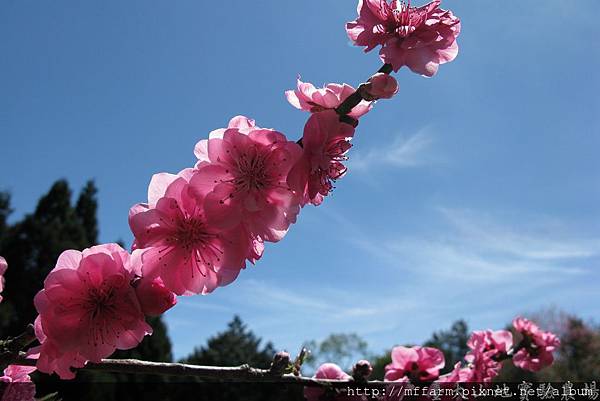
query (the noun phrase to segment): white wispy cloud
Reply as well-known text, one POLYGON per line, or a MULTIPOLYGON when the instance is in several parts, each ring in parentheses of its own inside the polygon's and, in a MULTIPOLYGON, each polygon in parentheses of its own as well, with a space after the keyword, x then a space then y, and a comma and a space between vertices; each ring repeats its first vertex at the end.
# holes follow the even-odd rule
POLYGON ((416 274, 430 275, 438 278, 460 280, 464 282, 503 282, 514 281, 516 277, 538 276, 542 281, 563 278, 567 275, 580 275, 592 271, 593 258, 600 256, 600 238, 576 236, 564 227, 557 229, 557 225, 526 218, 518 222, 507 222, 492 215, 463 209, 437 208, 439 218, 432 232, 418 236, 393 233, 386 235, 368 233, 353 226, 352 222, 338 215, 330 215, 337 223, 345 225, 346 239, 385 265, 399 271, 410 271, 416 274))
MULTIPOLYGON (((357 223, 347 214, 330 209, 319 210, 318 218, 329 219, 336 235, 351 246, 353 264, 345 267, 355 270, 361 268, 365 279, 352 285, 340 285, 334 278, 332 282, 321 280, 315 275, 289 282, 272 278, 240 277, 234 285, 215 292, 208 304, 205 297, 186 298, 182 308, 167 317, 170 327, 180 326, 188 331, 201 331, 207 321, 223 319, 234 313, 240 313, 253 330, 284 348, 294 351, 308 339, 321 340, 333 332, 358 333, 378 352, 397 344, 419 343, 426 338, 424 334, 446 327, 459 317, 465 317, 474 328, 494 327, 501 328, 502 324, 525 310, 535 310, 543 305, 554 304, 579 307, 576 298, 593 299, 599 281, 591 273, 600 258, 600 239, 578 235, 572 227, 537 217, 520 216, 509 218, 493 213, 485 213, 467 209, 433 208, 428 223, 429 229, 414 233, 376 230, 357 223)), ((194 339, 178 339, 179 348, 189 350, 198 342, 194 339)), ((591 304, 579 310, 591 314, 598 308, 591 304)), ((307 269, 309 275, 316 272, 307 269)))
POLYGON ((348 164, 351 169, 364 170, 385 166, 389 166, 397 168, 411 168, 418 167, 433 162, 434 158, 431 152, 432 145, 434 144, 434 137, 431 131, 430 127, 425 127, 411 135, 400 135, 393 141, 391 145, 373 148, 366 152, 355 152, 351 157, 348 164))
POLYGON ((501 223, 490 216, 468 210, 462 210, 443 208, 438 208, 443 216, 462 234, 464 238, 472 243, 489 250, 508 253, 518 258, 527 259, 552 261, 585 258, 589 258, 600 254, 600 238, 579 238, 570 233, 564 233, 565 228, 553 223, 538 222, 534 220, 529 224, 525 223, 518 224, 512 227, 501 223))
POLYGON ((284 310, 291 315, 298 313, 305 314, 310 311, 311 318, 316 320, 339 321, 352 320, 358 318, 381 317, 387 314, 405 312, 412 309, 417 305, 408 302, 398 305, 390 304, 385 296, 378 297, 374 296, 369 298, 368 306, 363 306, 356 291, 345 291, 322 286, 318 284, 312 285, 309 290, 300 292, 294 291, 285 286, 272 282, 260 281, 252 279, 245 279, 239 290, 244 294, 241 298, 254 307, 265 310, 284 310))

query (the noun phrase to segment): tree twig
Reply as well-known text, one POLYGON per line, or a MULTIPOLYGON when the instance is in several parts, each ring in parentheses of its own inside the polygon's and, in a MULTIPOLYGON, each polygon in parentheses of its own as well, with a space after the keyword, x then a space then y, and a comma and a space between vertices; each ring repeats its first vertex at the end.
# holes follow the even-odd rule
POLYGON ((36 340, 34 325, 29 324, 23 333, 16 337, 1 341, 0 342, 0 372, 4 370, 9 365, 15 361, 21 359, 24 355, 23 350, 36 340))
MULTIPOLYGON (((312 387, 321 387, 342 388, 359 386, 376 387, 390 386, 391 382, 373 381, 365 383, 358 383, 351 379, 347 380, 341 380, 319 379, 291 374, 278 375, 273 373, 268 369, 251 368, 248 364, 234 367, 224 367, 206 366, 177 363, 151 362, 134 359, 104 359, 99 363, 89 363, 78 371, 99 371, 119 373, 146 374, 185 377, 194 377, 213 381, 226 382, 267 383, 295 384, 312 387)), ((26 366, 35 366, 36 360, 22 358, 14 363, 26 366)))
MULTIPOLYGON (((359 104, 364 98, 361 96, 361 92, 360 88, 364 83, 359 85, 356 90, 341 103, 335 110, 340 116, 345 116, 349 114, 355 106, 359 104)), ((392 70, 392 66, 389 64, 385 64, 376 72, 381 73, 390 74, 392 70)))

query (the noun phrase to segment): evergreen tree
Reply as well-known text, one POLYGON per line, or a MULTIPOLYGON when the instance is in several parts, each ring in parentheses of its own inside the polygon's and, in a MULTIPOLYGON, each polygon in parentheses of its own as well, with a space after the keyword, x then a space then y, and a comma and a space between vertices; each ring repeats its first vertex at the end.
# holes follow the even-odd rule
MULTIPOLYGON (((191 355, 181 361, 190 364, 217 366, 237 366, 244 364, 259 368, 268 368, 275 353, 273 345, 269 342, 261 347, 262 340, 249 330, 239 317, 235 316, 228 326, 226 330, 210 338, 206 345, 195 349, 191 355)), ((298 386, 284 386, 280 384, 258 383, 217 383, 198 380, 178 378, 183 383, 178 387, 173 399, 181 400, 190 399, 201 401, 271 401, 280 400, 299 401, 304 399, 302 395, 302 388, 298 386)))
POLYGON ((270 342, 266 343, 264 347, 260 348, 261 339, 256 337, 254 333, 248 330, 246 326, 242 321, 239 316, 234 316, 226 330, 212 337, 207 341, 207 345, 195 349, 192 354, 182 361, 185 363, 214 366, 235 366, 247 363, 253 367, 262 368, 268 368, 276 351, 270 342))
POLYGON ((10 194, 6 192, 0 192, 0 245, 6 233, 7 227, 7 220, 12 211, 10 207, 10 194))
POLYGON ((97 189, 93 181, 89 180, 86 184, 80 194, 76 204, 75 211, 85 231, 87 242, 90 244, 96 244, 98 240, 97 213, 97 197, 96 199, 97 189))
POLYGON ((443 374, 451 371, 456 363, 463 360, 464 356, 471 350, 467 347, 467 342, 470 336, 467 323, 461 319, 453 323, 449 330, 444 330, 434 333, 430 339, 424 343, 424 346, 436 348, 443 352, 445 359, 445 366, 441 373, 443 374))
POLYGON ((368 359, 368 346, 367 342, 355 333, 333 333, 320 342, 312 341, 306 342, 304 346, 311 352, 305 362, 305 366, 313 368, 315 370, 322 364, 328 362, 334 362, 347 372, 351 371, 353 364, 362 359, 368 359))

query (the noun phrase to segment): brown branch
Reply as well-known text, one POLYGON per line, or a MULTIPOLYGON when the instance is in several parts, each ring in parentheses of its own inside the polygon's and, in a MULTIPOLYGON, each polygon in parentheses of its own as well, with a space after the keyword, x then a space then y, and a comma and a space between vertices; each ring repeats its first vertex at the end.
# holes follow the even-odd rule
MULTIPOLYGON (((349 116, 348 115, 356 105, 357 105, 363 100, 369 100, 362 97, 363 90, 362 88, 367 84, 361 83, 352 94, 347 97, 335 110, 340 117, 340 121, 353 126, 355 129, 358 124, 358 120, 349 116)), ((381 73, 390 74, 393 70, 391 64, 384 64, 376 73, 381 73)), ((303 145, 303 140, 301 137, 296 143, 302 147, 303 145)))
POLYGON ((23 333, 16 337, 1 341, 0 342, 0 372, 4 370, 9 365, 15 361, 24 357, 23 350, 36 340, 34 326, 30 323, 23 333))
MULTIPOLYGON (((361 386, 376 387, 390 386, 390 382, 372 381, 365 383, 358 383, 351 379, 347 380, 341 380, 319 379, 291 374, 278 375, 267 369, 252 368, 248 364, 234 367, 221 367, 194 365, 179 363, 152 362, 133 359, 104 359, 99 363, 89 363, 78 371, 98 371, 118 373, 145 374, 185 377, 193 377, 222 382, 239 382, 295 384, 312 387, 322 387, 341 388, 361 386)), ((26 366, 35 366, 36 360, 21 358, 15 364, 26 366)))
MULTIPOLYGON (((363 100, 365 100, 361 94, 361 87, 365 85, 364 83, 361 83, 356 90, 341 103, 335 110, 340 116, 345 116, 351 112, 353 108, 357 105, 363 100)), ((390 74, 392 71, 392 66, 389 64, 385 64, 376 72, 381 73, 390 74)))

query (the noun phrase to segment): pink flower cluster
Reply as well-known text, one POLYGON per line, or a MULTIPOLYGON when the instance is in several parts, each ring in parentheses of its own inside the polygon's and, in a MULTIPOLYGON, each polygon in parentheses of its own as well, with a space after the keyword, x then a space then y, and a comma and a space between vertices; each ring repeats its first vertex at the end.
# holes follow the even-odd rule
POLYGON ((439 8, 441 1, 437 0, 421 7, 414 7, 399 0, 359 0, 357 11, 359 17, 354 21, 347 23, 346 28, 349 38, 358 46, 364 46, 366 52, 373 50, 376 46, 381 46, 379 53, 381 60, 385 63, 391 65, 394 71, 398 71, 402 66, 406 66, 414 72, 429 77, 435 75, 440 65, 454 60, 458 53, 458 47, 456 39, 460 32, 460 20, 450 12, 439 8))
POLYGON ((553 360, 553 352, 560 344, 559 340, 555 334, 540 330, 538 326, 526 319, 518 317, 513 321, 513 326, 523 337, 522 341, 515 348, 512 333, 506 330, 494 331, 490 330, 482 331, 475 331, 472 335, 467 344, 471 350, 465 357, 466 366, 462 368, 459 362, 450 374, 442 378, 442 382, 489 382, 498 375, 502 367, 502 362, 507 359, 512 359, 513 364, 520 368, 534 372, 552 364, 553 360))
POLYGON ((560 344, 559 338, 554 334, 547 331, 543 331, 535 324, 527 319, 518 316, 513 322, 513 326, 517 332, 521 334, 523 338, 522 345, 516 352, 513 357, 514 364, 518 367, 535 372, 540 370, 545 367, 549 366, 554 362, 553 352, 560 344))
POLYGON ((471 336, 467 344, 471 350, 464 358, 467 363, 467 367, 461 368, 459 364, 449 376, 454 377, 459 381, 485 383, 489 382, 498 375, 502 366, 502 360, 507 357, 513 346, 513 338, 511 332, 504 330, 495 331, 489 330, 483 331, 475 331, 471 336))
MULTIPOLYGON (((135 238, 134 249, 142 250, 142 276, 150 280, 159 279, 166 289, 178 295, 208 294, 217 288, 231 283, 246 266, 247 261, 254 263, 263 255, 265 242, 278 242, 284 237, 305 204, 320 205, 333 188, 333 183, 346 173, 344 163, 354 132, 354 125, 343 120, 335 110, 356 90, 349 85, 329 84, 320 89, 298 80, 298 90, 285 92, 291 105, 311 113, 305 126, 302 139, 298 142, 289 141, 282 132, 257 126, 254 120, 241 116, 232 117, 227 127, 212 131, 208 138, 197 142, 194 152, 198 160, 194 167, 183 170, 176 175, 164 173, 155 175, 150 182, 147 202, 134 205, 129 212, 129 223, 135 238)), ((389 75, 374 76, 367 89, 374 99, 392 97, 397 91, 397 84, 389 75)), ((369 112, 373 102, 361 101, 353 109, 348 115, 355 119, 369 112)))
MULTIPOLYGON (((240 115, 232 118, 226 128, 215 130, 195 145, 196 164, 175 174, 161 173, 153 176, 149 185, 147 202, 134 205, 129 211, 129 224, 135 238, 131 254, 115 244, 98 245, 82 251, 68 250, 61 255, 33 301, 39 314, 35 322, 35 329, 40 345, 30 351, 38 354, 37 368, 44 373, 56 373, 63 379, 74 378, 74 368, 83 367, 88 361, 97 362, 118 350, 136 347, 153 330, 145 321, 146 316, 160 315, 175 305, 179 296, 209 293, 234 281, 248 262, 254 263, 262 257, 266 242, 278 242, 284 237, 305 204, 320 205, 347 170, 345 163, 359 119, 371 110, 376 100, 392 98, 398 91, 398 82, 387 73, 379 72, 356 89, 349 85, 331 83, 319 88, 298 79, 296 89, 284 93, 292 106, 310 113, 300 141, 289 141, 282 132, 257 126, 254 120, 240 115)), ((397 0, 359 0, 357 21, 347 23, 347 33, 354 43, 369 50, 381 45, 380 57, 396 71, 404 65, 423 75, 434 76, 440 64, 453 60, 457 54, 456 38, 460 31, 460 21, 449 12, 439 9, 439 0, 417 9, 397 0)), ((512 339, 509 332, 475 332, 468 344, 472 351, 465 357, 467 367, 458 366, 444 379, 439 374, 445 363, 442 351, 427 347, 397 347, 392 350, 392 363, 386 366, 385 380, 420 382, 462 379, 486 381, 497 373, 501 359, 511 353, 512 339)), ((520 321, 514 325, 524 336, 525 344, 515 355, 521 366, 533 369, 548 363, 555 343, 533 325, 520 321)), ((317 378, 340 379, 350 378, 335 364, 325 364, 316 373, 317 378)), ((10 367, 1 381, 28 381, 25 370, 10 367)), ((306 389, 308 400, 316 400, 323 395, 322 390, 306 389)), ((0 257, 0 292, 7 263, 0 257)), ((347 396, 343 400, 356 401, 363 398, 347 396)))
POLYGON ((391 381, 395 381, 408 379, 412 382, 416 383, 434 380, 438 378, 440 369, 444 368, 445 362, 444 356, 441 351, 434 348, 417 346, 413 347, 407 347, 399 346, 392 349, 391 356, 392 362, 385 367, 385 380, 391 381))
MULTIPOLYGON (((499 374, 504 360, 512 359, 516 366, 528 370, 535 371, 552 363, 552 352, 560 343, 553 333, 541 331, 537 326, 526 319, 518 318, 514 321, 515 329, 521 333, 524 339, 514 348, 512 332, 505 330, 494 331, 488 330, 473 332, 467 343, 470 350, 464 358, 464 363, 458 362, 449 374, 439 375, 445 364, 444 354, 436 348, 416 346, 411 347, 399 346, 393 348, 391 352, 391 363, 386 366, 384 380, 408 386, 430 383, 435 383, 441 386, 452 386, 458 383, 488 383, 499 374)), ((320 366, 313 377, 318 379, 351 380, 351 376, 346 373, 336 364, 327 363, 320 366)), ((308 401, 318 401, 327 395, 323 389, 305 388, 305 395, 308 401)), ((340 392, 330 394, 332 400, 345 401, 356 401, 365 399, 340 392)), ((369 374, 371 369, 367 361, 361 361, 357 365, 367 366, 369 374)), ((372 396, 371 399, 390 399, 389 395, 381 397, 372 396)))
POLYGON ((152 329, 145 321, 145 314, 162 313, 176 303, 175 296, 165 295, 165 288, 154 282, 148 285, 141 276, 141 251, 135 251, 131 255, 116 244, 105 244, 80 251, 68 250, 61 254, 55 267, 45 279, 44 288, 34 297, 34 303, 39 315, 35 322, 36 336, 41 344, 31 352, 39 352, 37 366, 40 371, 47 373, 56 372, 63 380, 75 377, 72 368, 83 367, 87 361, 97 362, 113 353, 117 349, 129 349, 138 345, 145 335, 151 334, 152 329))
MULTIPOLYGON (((355 88, 347 84, 341 84, 331 83, 326 85, 322 88, 316 88, 313 84, 303 82, 298 78, 296 90, 289 90, 285 92, 286 98, 291 105, 300 110, 316 113, 327 110, 334 110, 353 93, 355 92, 355 88)), ((372 103, 364 100, 357 104, 348 115, 356 119, 360 118, 372 109, 372 103)))
MULTIPOLYGON (((213 130, 207 139, 199 141, 195 148, 197 164, 176 174, 161 173, 153 176, 148 189, 148 202, 133 205, 129 213, 129 223, 135 238, 131 254, 114 244, 96 246, 82 252, 68 251, 63 253, 34 300, 39 315, 36 321, 36 335, 40 341, 38 367, 44 373, 56 372, 62 378, 74 378, 73 369, 108 356, 116 350, 134 348, 151 330, 144 317, 163 313, 175 304, 177 295, 207 294, 234 281, 248 261, 255 263, 263 254, 265 242, 277 242, 283 238, 303 206, 310 203, 318 206, 333 187, 332 183, 346 173, 344 163, 354 131, 354 124, 344 122, 335 110, 354 90, 347 85, 330 84, 325 89, 316 89, 309 84, 299 83, 298 105, 309 108, 311 115, 306 124, 302 140, 298 143, 288 140, 282 132, 257 126, 255 121, 243 116, 233 117, 226 128, 213 130)), ((375 98, 391 97, 398 87, 386 77, 374 77, 369 88, 375 98)), ((373 105, 364 101, 352 110, 354 119, 366 113, 373 105)))
POLYGON ((34 367, 10 365, 3 371, 3 376, 0 376, 0 401, 34 401, 35 391, 35 386, 29 375, 30 374, 37 369, 34 367))

